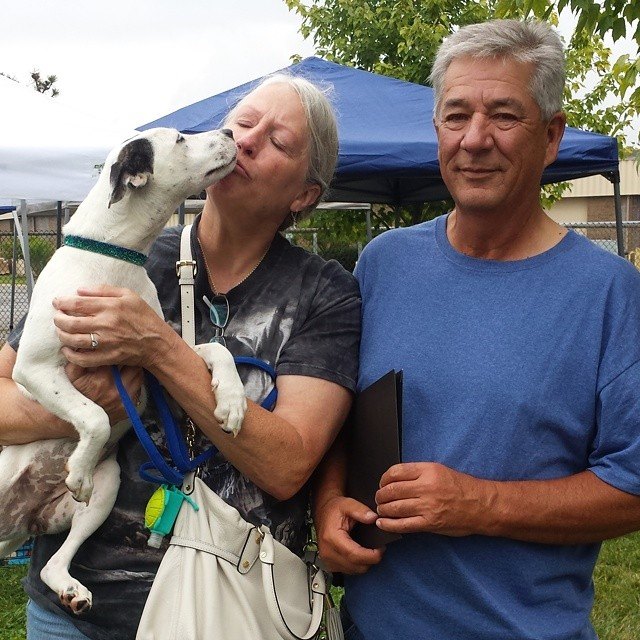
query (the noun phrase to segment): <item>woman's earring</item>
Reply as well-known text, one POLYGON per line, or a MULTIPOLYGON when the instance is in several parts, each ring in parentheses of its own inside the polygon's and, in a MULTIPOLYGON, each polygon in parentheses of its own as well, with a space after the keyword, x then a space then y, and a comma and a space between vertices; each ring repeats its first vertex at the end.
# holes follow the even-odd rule
POLYGON ((300 212, 294 211, 290 211, 291 222, 291 226, 297 226, 297 217, 299 213, 300 212))

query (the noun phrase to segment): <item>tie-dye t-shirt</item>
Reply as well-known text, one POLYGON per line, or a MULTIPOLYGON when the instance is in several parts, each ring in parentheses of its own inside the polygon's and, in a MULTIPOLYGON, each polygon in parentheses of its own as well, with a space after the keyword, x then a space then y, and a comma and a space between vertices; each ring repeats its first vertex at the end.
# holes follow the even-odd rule
MULTIPOLYGON (((298 375, 322 378, 353 390, 357 376, 360 312, 360 297, 355 279, 335 261, 327 261, 292 245, 278 234, 265 258, 248 278, 229 292, 230 318, 225 333, 227 345, 234 356, 255 356, 273 365, 278 375, 298 375)), ((139 479, 138 468, 148 459, 131 430, 120 443, 118 457, 121 470, 121 484, 116 505, 106 521, 76 554, 70 572, 92 591, 94 604, 91 611, 79 617, 68 616, 85 635, 96 640, 132 640, 150 585, 169 540, 167 536, 160 551, 147 546, 148 530, 143 526, 145 505, 156 486, 139 479)), ((201 473, 208 485, 252 523, 268 525, 276 538, 299 553, 305 541, 305 518, 308 499, 308 486, 288 501, 279 501, 264 492, 222 458, 211 459, 201 473)), ((180 294, 175 269, 179 255, 180 227, 164 231, 153 247, 146 267, 157 288, 165 319, 176 331, 180 331, 180 294)), ((39 572, 64 539, 65 534, 37 538, 25 590, 41 606, 61 612, 55 595, 40 581, 39 572)), ((191 236, 192 251, 197 261, 195 322, 197 343, 208 342, 215 332, 202 296, 212 297, 203 259, 195 235, 195 224, 191 236)), ((256 368, 239 366, 248 398, 260 402, 271 390, 272 382, 269 376, 256 368)), ((163 438, 158 430, 155 408, 149 406, 142 417, 146 428, 163 451, 163 438)), ((8 339, 15 349, 19 345, 19 329, 8 339)), ((175 416, 184 418, 178 407, 171 405, 175 416)))

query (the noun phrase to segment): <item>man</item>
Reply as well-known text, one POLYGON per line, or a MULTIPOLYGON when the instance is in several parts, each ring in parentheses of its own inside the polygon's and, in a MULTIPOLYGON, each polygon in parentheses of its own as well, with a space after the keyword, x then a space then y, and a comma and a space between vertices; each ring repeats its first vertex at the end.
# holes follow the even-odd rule
POLYGON ((328 456, 317 486, 315 510, 321 557, 332 570, 348 573, 344 609, 346 639, 513 640, 584 640, 597 638, 589 619, 593 598, 592 572, 602 540, 640 529, 640 276, 632 265, 551 221, 540 206, 540 181, 544 168, 555 160, 566 122, 561 109, 564 74, 562 43, 548 26, 536 22, 495 21, 462 28, 441 46, 431 74, 436 96, 435 116, 441 173, 456 205, 451 213, 428 223, 383 234, 366 248, 356 270, 363 297, 360 390, 393 368, 404 370, 403 461, 383 474, 376 497, 377 514, 344 495, 344 463, 338 448, 328 456), (360 548, 348 535, 355 521, 375 522, 382 530, 404 534, 383 551, 360 548))

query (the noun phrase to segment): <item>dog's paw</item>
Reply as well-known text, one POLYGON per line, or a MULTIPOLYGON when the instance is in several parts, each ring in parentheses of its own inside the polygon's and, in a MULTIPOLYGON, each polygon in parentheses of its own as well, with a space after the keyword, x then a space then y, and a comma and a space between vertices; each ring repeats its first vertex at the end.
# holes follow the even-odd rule
POLYGON ((71 493, 74 499, 78 502, 88 504, 93 491, 93 478, 91 474, 85 474, 72 470, 71 468, 65 481, 66 486, 71 493))
POLYGON ((212 374, 211 387, 216 399, 216 408, 214 415, 223 431, 237 435, 241 428, 247 405, 243 384, 237 372, 233 357, 227 349, 218 343, 206 343, 193 347, 197 354, 204 360, 212 374))
POLYGON ((58 594, 62 605, 70 609, 74 614, 79 615, 91 609, 92 605, 92 593, 76 580, 72 580, 72 582, 58 594))
POLYGON ((236 379, 226 380, 217 380, 215 387, 212 381, 212 387, 216 400, 216 408, 214 412, 214 416, 219 423, 222 430, 228 433, 233 433, 234 437, 237 436, 241 428, 247 406, 244 388, 240 379, 236 372, 236 379))

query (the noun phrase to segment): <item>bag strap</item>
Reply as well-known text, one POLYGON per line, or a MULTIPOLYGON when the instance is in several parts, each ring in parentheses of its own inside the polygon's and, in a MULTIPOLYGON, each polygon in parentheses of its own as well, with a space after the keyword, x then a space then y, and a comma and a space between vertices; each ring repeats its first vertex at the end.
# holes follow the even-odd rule
POLYGON ((191 249, 191 231, 192 225, 186 225, 183 229, 181 234, 180 251, 180 258, 176 263, 176 274, 179 280, 181 296, 181 311, 182 337, 184 341, 191 346, 195 346, 195 322, 194 318, 195 308, 195 277, 197 270, 196 261, 193 259, 191 249))
POLYGON ((279 602, 274 573, 275 555, 274 539, 267 527, 263 526, 261 530, 263 537, 259 556, 262 568, 262 581, 269 614, 274 625, 282 637, 287 640, 310 640, 316 636, 322 622, 324 607, 324 600, 326 592, 326 582, 324 572, 313 565, 307 565, 309 580, 309 586, 311 598, 311 619, 308 630, 302 635, 295 634, 284 618, 283 610, 279 602))
MULTIPOLYGON (((181 308, 182 338, 191 346, 195 346, 195 277, 197 269, 191 250, 191 233, 192 225, 185 225, 181 233, 180 248, 180 258, 176 263, 176 273, 179 279, 181 298, 181 308)), ((270 364, 263 360, 250 356, 236 356, 233 361, 238 365, 252 366, 260 369, 270 376, 274 384, 270 392, 260 404, 265 409, 271 411, 276 404, 278 392, 275 385, 276 371, 270 364)))

